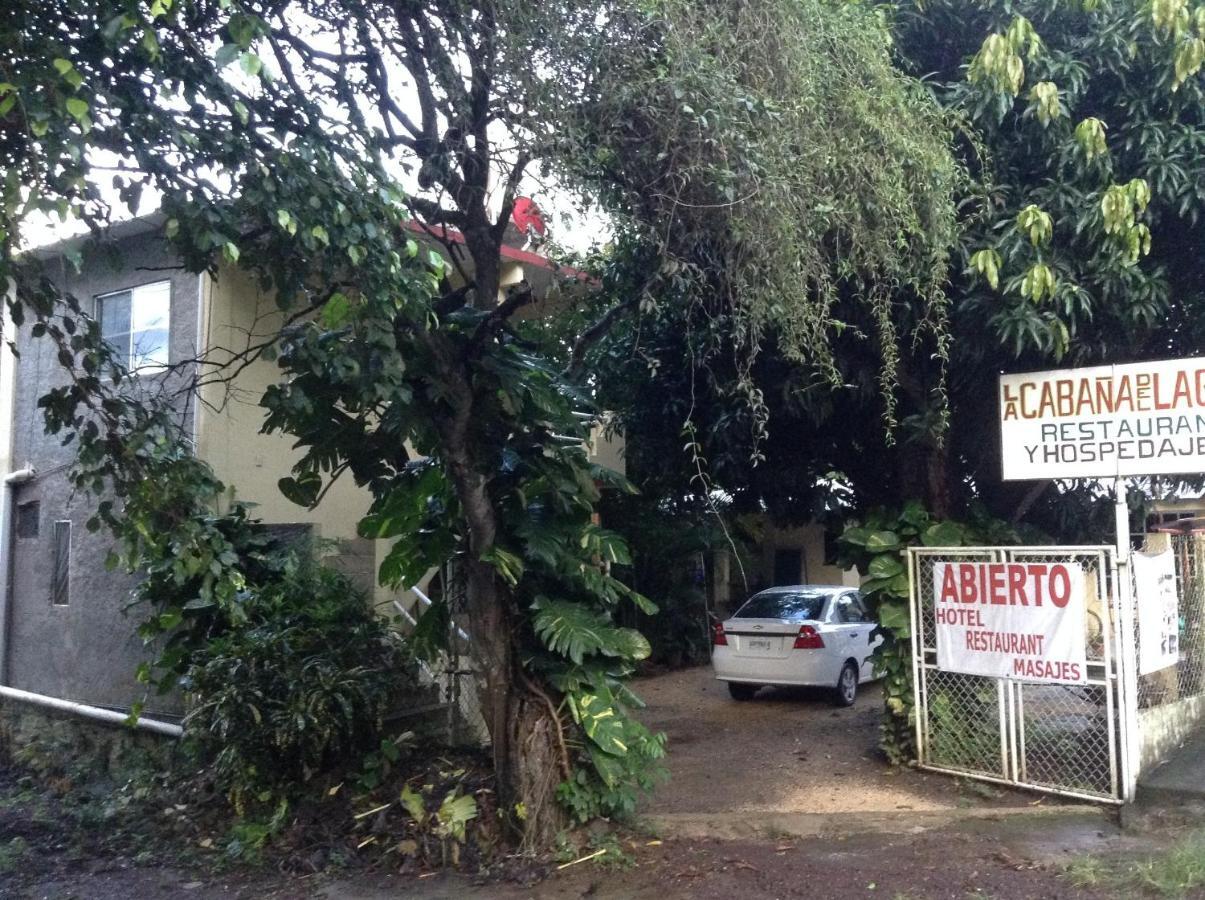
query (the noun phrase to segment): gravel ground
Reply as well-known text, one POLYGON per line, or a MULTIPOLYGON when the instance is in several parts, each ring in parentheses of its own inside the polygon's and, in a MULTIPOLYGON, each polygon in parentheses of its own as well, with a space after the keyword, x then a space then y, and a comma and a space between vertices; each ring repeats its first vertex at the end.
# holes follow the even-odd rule
MULTIPOLYGON (((633 688, 648 704, 641 716, 647 725, 669 736, 669 779, 643 808, 647 815, 763 810, 818 813, 925 812, 987 806, 1023 806, 1038 803, 1040 796, 977 783, 971 784, 949 776, 888 767, 877 747, 882 701, 877 684, 864 685, 854 707, 835 709, 824 691, 763 689, 752 702, 732 701, 724 684, 714 679, 709 665, 638 680, 633 688)), ((1058 802, 1050 798, 1039 801, 1045 805, 1058 802)))

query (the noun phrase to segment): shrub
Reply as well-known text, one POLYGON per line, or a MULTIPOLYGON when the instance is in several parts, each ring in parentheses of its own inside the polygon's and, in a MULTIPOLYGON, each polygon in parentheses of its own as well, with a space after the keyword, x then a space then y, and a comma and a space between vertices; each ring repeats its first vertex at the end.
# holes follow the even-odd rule
POLYGON ((315 777, 354 764, 379 745, 384 715, 415 682, 410 657, 386 621, 375 615, 365 596, 342 574, 313 563, 299 562, 287 567, 282 577, 250 592, 242 600, 247 620, 221 633, 194 652, 182 684, 190 696, 191 709, 185 720, 186 736, 241 814, 249 799, 275 803, 296 793, 315 777))

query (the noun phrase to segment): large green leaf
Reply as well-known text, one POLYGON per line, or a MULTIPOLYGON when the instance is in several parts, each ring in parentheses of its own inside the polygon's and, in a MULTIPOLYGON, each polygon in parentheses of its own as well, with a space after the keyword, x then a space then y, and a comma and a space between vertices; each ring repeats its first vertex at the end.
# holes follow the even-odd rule
POLYGON ((436 815, 439 823, 437 833, 442 837, 450 837, 462 843, 465 839, 467 824, 478 815, 478 809, 475 799, 470 795, 459 794, 459 788, 455 788, 445 796, 436 815))
POLYGON ((936 547, 956 547, 964 544, 964 529, 956 523, 946 521, 934 525, 925 530, 922 535, 922 541, 925 546, 936 547))
POLYGON ((911 619, 908 605, 905 603, 888 601, 881 604, 878 613, 879 622, 881 627, 900 638, 909 638, 911 633, 911 619))
POLYGON ((550 650, 567 657, 579 665, 592 653, 634 661, 646 658, 651 651, 647 640, 637 631, 616 626, 608 617, 577 603, 539 598, 533 606, 537 610, 533 623, 536 633, 550 650))
POLYGON ((293 477, 285 477, 278 480, 278 489, 287 499, 296 504, 305 507, 312 507, 318 498, 322 485, 322 478, 316 471, 304 471, 293 477))
POLYGON ((427 460, 419 463, 408 465, 394 482, 389 492, 372 504, 371 511, 359 522, 358 533, 363 537, 377 539, 393 537, 412 533, 420 528, 431 513, 431 500, 446 495, 448 487, 442 470, 427 460))
POLYGON ((889 553, 876 556, 871 562, 867 571, 869 577, 877 579, 890 579, 904 571, 904 565, 898 556, 889 553))
POLYGON ((441 652, 448 649, 451 625, 450 609, 444 598, 436 598, 428 608, 419 615, 409 640, 412 652, 421 659, 432 660, 441 652))
POLYGON ((482 554, 480 558, 484 562, 490 563, 507 584, 513 587, 522 579, 525 569, 524 561, 515 554, 495 545, 482 554))
POLYGON ((570 696, 570 706, 576 719, 589 739, 602 751, 613 756, 625 756, 629 749, 626 740, 626 718, 616 705, 610 691, 604 688, 595 693, 584 692, 570 696))
POLYGON ((909 526, 914 529, 919 530, 924 528, 930 521, 930 516, 921 503, 915 500, 907 501, 899 517, 900 522, 909 526))
POLYGON ((898 549, 900 545, 900 539, 898 534, 893 531, 886 530, 882 531, 875 531, 868 536, 865 545, 867 551, 874 553, 880 553, 898 549))

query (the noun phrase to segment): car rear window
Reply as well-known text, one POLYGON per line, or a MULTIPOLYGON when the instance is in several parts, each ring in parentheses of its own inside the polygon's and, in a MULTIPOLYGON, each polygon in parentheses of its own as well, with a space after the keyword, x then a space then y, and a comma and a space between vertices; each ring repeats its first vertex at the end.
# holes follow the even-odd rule
POLYGON ((816 620, 820 618, 823 611, 824 603, 828 596, 826 592, 811 591, 807 592, 765 592, 754 595, 747 603, 736 612, 735 618, 752 618, 803 619, 816 620))

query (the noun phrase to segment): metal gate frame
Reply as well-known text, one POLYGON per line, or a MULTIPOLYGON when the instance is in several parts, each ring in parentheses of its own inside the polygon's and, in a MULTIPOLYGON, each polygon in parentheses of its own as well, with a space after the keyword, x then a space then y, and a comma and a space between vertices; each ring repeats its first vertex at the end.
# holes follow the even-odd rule
POLYGON ((1133 798, 1137 711, 1132 612, 1127 601, 1129 572, 1120 573, 1114 548, 1104 545, 1081 546, 939 547, 908 548, 908 559, 915 728, 919 768, 1098 802, 1121 803, 1133 798), (919 569, 926 560, 1006 562, 1041 559, 1067 561, 1095 560, 1098 599, 1102 616, 1100 653, 1089 652, 1087 686, 1042 685, 1010 678, 992 678, 945 673, 937 668, 935 630, 927 635, 925 610, 933 607, 931 583, 925 591, 919 569), (1080 705, 1103 711, 1104 739, 1107 749, 1107 773, 1102 752, 1095 786, 1037 777, 1029 765, 1031 747, 1027 742, 1026 694, 1046 689, 1048 693, 1081 691, 1080 705), (932 679, 950 676, 995 683, 999 738, 999 768, 953 765, 934 758, 930 701, 932 679), (1094 689, 1103 695, 1103 702, 1086 702, 1081 693, 1094 689))

